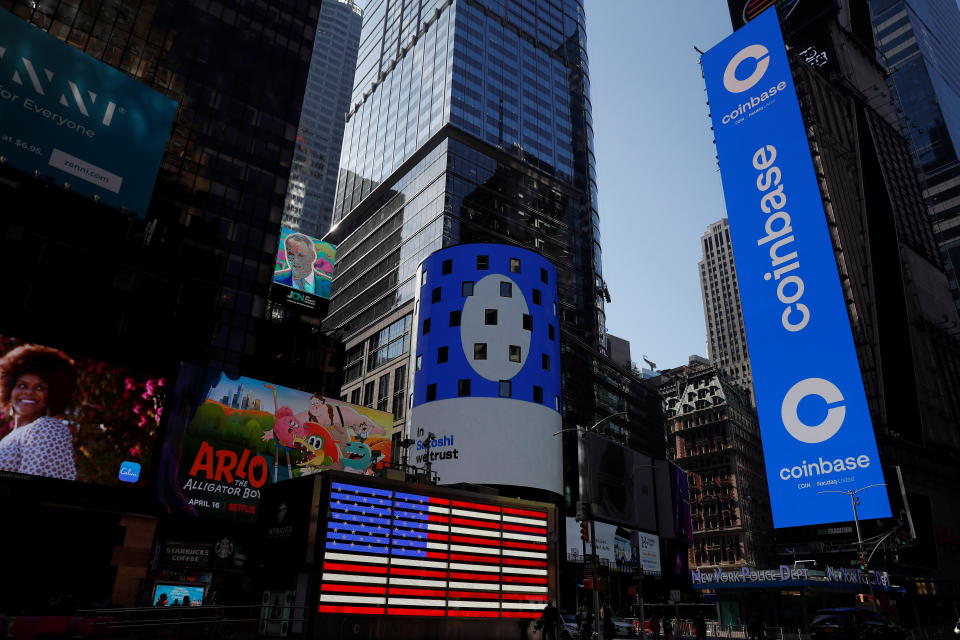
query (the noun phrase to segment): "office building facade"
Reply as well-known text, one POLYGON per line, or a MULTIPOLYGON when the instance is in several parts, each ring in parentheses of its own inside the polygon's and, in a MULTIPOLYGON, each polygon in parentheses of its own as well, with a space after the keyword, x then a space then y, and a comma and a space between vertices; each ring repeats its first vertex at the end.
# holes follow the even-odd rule
POLYGON ((701 239, 702 258, 699 264, 699 271, 707 337, 708 357, 730 380, 744 391, 750 403, 755 404, 752 374, 743 322, 743 317, 728 220, 724 218, 710 225, 701 239))
POLYGON ((875 41, 880 60, 889 73, 887 80, 896 102, 903 133, 911 142, 922 181, 923 194, 955 301, 960 305, 960 285, 957 278, 960 265, 960 34, 960 8, 949 0, 870 0, 875 41))
POLYGON ((331 224, 344 125, 344 116, 349 108, 362 24, 362 9, 352 0, 332 0, 322 3, 295 145, 283 216, 283 225, 318 238, 328 231, 331 224))
POLYGON ((659 377, 652 379, 663 398, 667 429, 668 458, 688 473, 694 542, 689 551, 690 567, 767 567, 771 558, 773 529, 757 415, 746 391, 732 381, 721 369, 704 358, 691 356, 687 365, 661 371, 659 377))
MULTIPOLYGON (((179 103, 148 209, 134 213, 116 209, 55 183, 0 162, 0 261, 3 265, 1 334, 65 350, 73 355, 174 379, 181 361, 320 392, 337 376, 336 345, 312 324, 268 315, 266 305, 297 126, 321 2, 220 3, 162 0, 150 3, 1 1, 0 8, 179 103)), ((112 601, 133 607, 152 552, 157 510, 146 490, 99 490, 81 482, 50 484, 6 476, 0 481, 4 512, 23 514, 8 520, 2 535, 4 545, 16 544, 33 569, 16 582, 0 584, 0 599, 13 610, 41 609, 52 593, 77 593, 79 604, 112 601)), ((243 585, 235 580, 222 584, 225 600, 243 585)))
MULTIPOLYGON (((409 344, 418 266, 433 252, 456 244, 487 243, 513 245, 537 252, 558 266, 558 329, 561 346, 562 388, 560 402, 564 426, 590 425, 607 416, 606 407, 616 405, 611 413, 628 412, 604 422, 605 428, 633 433, 660 416, 655 393, 642 387, 630 398, 629 383, 618 379, 612 386, 613 402, 584 381, 599 377, 616 378, 605 356, 604 318, 605 288, 602 278, 583 5, 579 0, 422 0, 404 5, 377 0, 366 7, 352 103, 346 124, 333 228, 326 238, 339 246, 338 268, 326 327, 348 343, 343 397, 361 400, 383 396, 394 399, 393 411, 399 420, 407 410, 396 401, 413 391, 398 373, 410 374, 409 344)), ((565 448, 565 498, 576 501, 576 448, 565 448)), ((652 427, 644 437, 662 451, 662 436, 654 438, 652 427)))

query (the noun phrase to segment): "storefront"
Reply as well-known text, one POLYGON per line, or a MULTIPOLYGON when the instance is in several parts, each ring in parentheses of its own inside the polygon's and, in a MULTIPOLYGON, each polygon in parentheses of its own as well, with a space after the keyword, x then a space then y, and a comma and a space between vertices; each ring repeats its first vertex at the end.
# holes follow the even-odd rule
POLYGON ((771 569, 757 569, 749 567, 731 571, 716 569, 699 569, 691 572, 692 587, 702 593, 715 595, 719 623, 729 625, 745 624, 754 612, 762 614, 766 626, 808 631, 810 622, 819 609, 838 607, 863 607, 876 609, 892 620, 899 620, 896 596, 906 592, 902 587, 891 584, 887 572, 829 567, 818 569, 782 565, 771 569))

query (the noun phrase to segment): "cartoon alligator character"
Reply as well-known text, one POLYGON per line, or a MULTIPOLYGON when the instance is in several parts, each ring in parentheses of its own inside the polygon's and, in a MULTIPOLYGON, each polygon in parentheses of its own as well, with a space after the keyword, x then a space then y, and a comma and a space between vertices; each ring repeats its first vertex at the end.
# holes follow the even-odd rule
POLYGON ((316 423, 308 422, 303 424, 304 436, 294 438, 294 443, 302 448, 308 453, 307 458, 297 464, 303 474, 313 473, 324 468, 332 468, 340 462, 341 454, 333 437, 328 430, 316 423))

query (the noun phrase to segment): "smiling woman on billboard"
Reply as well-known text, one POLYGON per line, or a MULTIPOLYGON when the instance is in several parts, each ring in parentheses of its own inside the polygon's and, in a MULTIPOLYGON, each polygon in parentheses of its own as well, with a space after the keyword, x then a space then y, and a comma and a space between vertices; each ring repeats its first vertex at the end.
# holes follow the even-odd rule
POLYGON ((0 404, 13 420, 13 429, 0 442, 0 470, 72 480, 76 477, 72 435, 66 424, 53 415, 65 412, 76 385, 76 373, 73 361, 60 351, 37 345, 23 345, 12 350, 0 360, 0 404))

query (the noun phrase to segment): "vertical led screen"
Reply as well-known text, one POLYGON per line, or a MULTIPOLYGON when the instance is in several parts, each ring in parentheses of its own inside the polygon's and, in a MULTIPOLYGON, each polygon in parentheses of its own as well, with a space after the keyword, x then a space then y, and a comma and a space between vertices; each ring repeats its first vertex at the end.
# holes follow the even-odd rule
POLYGON ((162 412, 166 380, 162 377, 150 376, 41 345, 27 343, 11 337, 0 336, 0 473, 47 477, 106 485, 143 486, 148 478, 149 466, 162 412))
POLYGON ((280 299, 293 306, 309 310, 317 309, 318 299, 330 299, 333 269, 336 258, 336 246, 286 227, 281 227, 281 231, 273 278, 276 299, 280 299))
MULTIPOLYGON (((775 9, 768 10, 703 55, 702 64, 710 102, 754 379, 774 522, 777 528, 852 520, 850 500, 842 494, 819 494, 826 490, 854 490, 884 481, 829 232, 786 52, 775 9)), ((884 487, 876 487, 860 493, 860 518, 879 518, 891 515, 884 487)))
POLYGON ((548 511, 447 498, 422 492, 410 493, 334 481, 331 485, 319 608, 320 613, 473 618, 539 618, 550 595, 551 569, 548 559, 548 511))
POLYGON ((376 468, 390 462, 393 419, 391 414, 246 377, 233 379, 220 372, 211 373, 185 364, 181 369, 174 395, 179 405, 177 415, 171 415, 165 444, 161 499, 168 509, 196 515, 213 515, 251 521, 255 519, 262 489, 265 485, 330 469, 371 476, 376 468))
POLYGON ((463 482, 530 487, 562 492, 561 439, 553 435, 562 428, 560 410, 560 353, 556 270, 550 261, 535 252, 508 245, 479 243, 457 245, 434 252, 421 264, 415 302, 413 409, 410 414, 410 437, 417 442, 415 461, 419 465, 429 462, 444 484, 463 482))
POLYGON ((29 172, 37 171, 53 177, 57 183, 69 183, 72 190, 98 198, 113 207, 126 207, 142 216, 146 213, 176 108, 176 102, 6 11, 0 8, 0 154, 12 165, 29 172))

